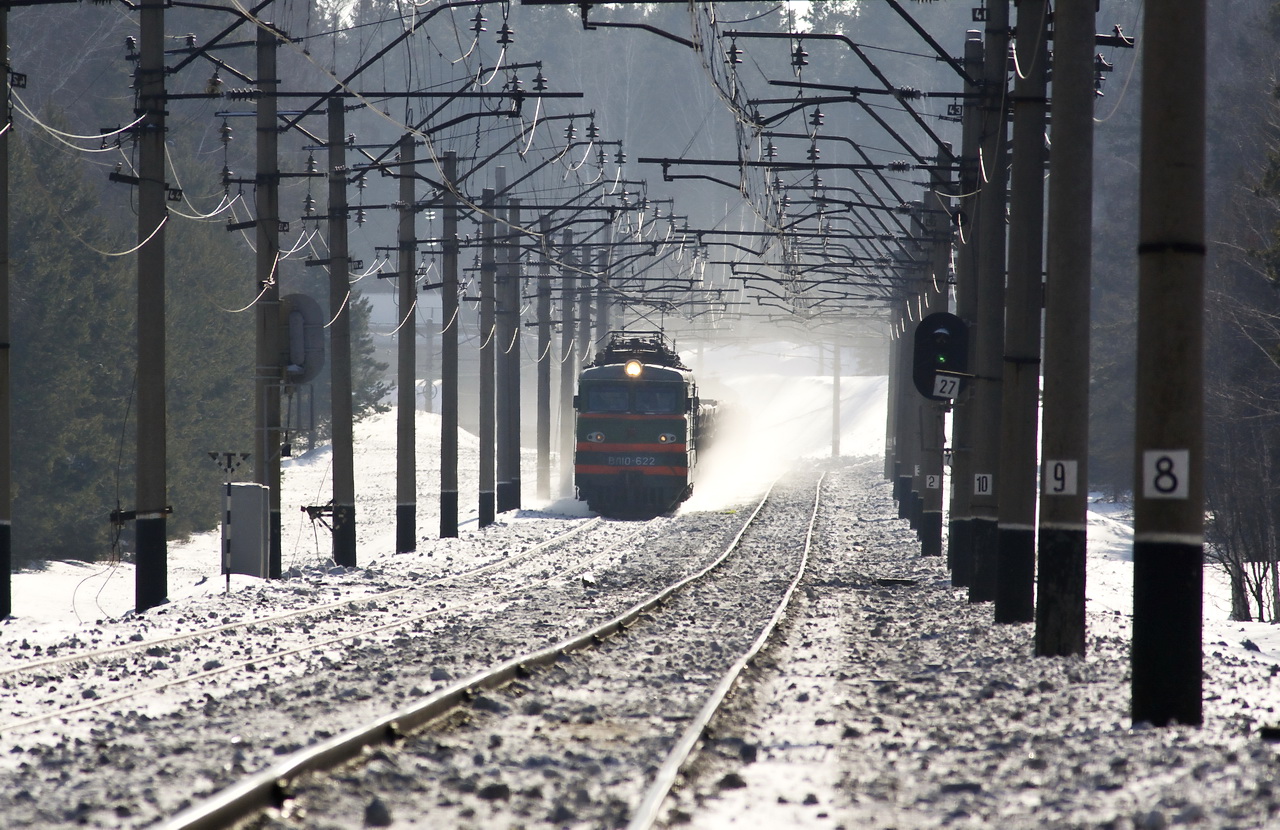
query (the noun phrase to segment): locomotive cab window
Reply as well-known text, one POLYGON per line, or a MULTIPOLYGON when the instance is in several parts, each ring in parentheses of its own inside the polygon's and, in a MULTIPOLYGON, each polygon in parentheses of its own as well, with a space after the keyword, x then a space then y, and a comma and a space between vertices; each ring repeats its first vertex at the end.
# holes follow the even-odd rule
POLYGON ((643 414, 670 414, 683 412, 683 386, 673 386, 669 388, 653 386, 635 389, 634 411, 643 414))
POLYGON ((625 385, 617 384, 602 384, 587 387, 585 397, 585 411, 592 412, 627 412, 629 408, 629 392, 625 385))

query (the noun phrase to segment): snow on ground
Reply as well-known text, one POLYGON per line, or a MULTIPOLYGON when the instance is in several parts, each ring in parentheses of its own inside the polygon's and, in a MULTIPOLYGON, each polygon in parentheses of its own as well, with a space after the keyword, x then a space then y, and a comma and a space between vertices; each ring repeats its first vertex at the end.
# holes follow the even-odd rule
MULTIPOLYGON (((686 509, 709 510, 735 503, 761 489, 797 457, 824 457, 832 452, 831 377, 786 374, 795 367, 780 359, 759 367, 765 374, 730 374, 743 366, 716 366, 714 352, 705 357, 703 396, 715 395, 737 414, 707 462, 713 473, 701 482, 686 509)), ((55 561, 12 574, 14 616, 0 624, 2 636, 38 643, 59 641, 100 621, 130 615, 134 602, 134 574, 132 564, 55 561)), ((356 426, 359 554, 362 567, 394 560, 396 414, 392 411, 371 418, 356 426)), ((1131 507, 1099 498, 1092 505, 1089 530, 1088 600, 1096 633, 1127 632, 1132 590, 1131 507), (1096 626, 1106 626, 1107 611, 1116 622, 1115 632, 1096 632, 1096 626)), ((328 530, 311 524, 300 507, 329 501, 330 448, 323 447, 283 463, 283 564, 286 569, 324 568, 329 562, 328 530)), ((1219 570, 1205 569, 1204 647, 1280 664, 1280 625, 1229 621, 1229 592, 1219 570)), ((845 456, 872 456, 884 453, 885 377, 842 377, 840 451, 845 456)), ((227 590, 220 572, 220 534, 216 531, 169 544, 168 595, 174 603, 227 590)), ((419 411, 417 421, 418 534, 424 548, 438 544, 439 416, 419 411)), ((526 449, 522 473, 526 509, 502 521, 521 521, 523 517, 583 516, 586 506, 567 497, 539 503, 532 499, 535 457, 526 449)), ((460 434, 461 525, 475 530, 478 448, 475 436, 460 434)), ((252 577, 232 575, 229 590, 241 591, 261 583, 252 577)), ((1258 697, 1271 695, 1260 687, 1258 697)))

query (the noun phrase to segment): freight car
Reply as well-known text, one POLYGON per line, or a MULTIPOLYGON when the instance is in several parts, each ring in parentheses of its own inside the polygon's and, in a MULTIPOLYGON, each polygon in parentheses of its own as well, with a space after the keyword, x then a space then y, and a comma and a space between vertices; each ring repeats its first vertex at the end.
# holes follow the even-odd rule
POLYGON ((672 510, 691 495, 700 451, 705 451, 715 431, 717 402, 699 399, 694 376, 660 332, 613 332, 592 363, 581 372, 574 404, 576 414, 575 483, 579 497, 600 515, 623 518, 651 517, 672 510))

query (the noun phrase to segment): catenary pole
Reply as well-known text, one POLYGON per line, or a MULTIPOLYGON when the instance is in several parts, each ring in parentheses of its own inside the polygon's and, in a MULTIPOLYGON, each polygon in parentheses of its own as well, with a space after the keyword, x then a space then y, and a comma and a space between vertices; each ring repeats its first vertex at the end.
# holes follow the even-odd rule
POLYGON ((459 282, 458 197, 452 188, 457 176, 457 156, 455 151, 447 151, 440 162, 446 187, 442 195, 442 222, 441 363, 440 538, 456 538, 458 534, 458 412, 459 282))
POLYGON ((481 206, 482 213, 481 228, 482 249, 481 254, 480 315, 479 347, 480 359, 479 394, 479 498, 478 523, 481 528, 490 525, 495 521, 495 364, 496 324, 495 283, 496 255, 494 207, 494 189, 486 188, 483 192, 481 206))
MULTIPOLYGON (((965 381, 961 386, 959 398, 954 402, 952 418, 952 453, 947 556, 953 586, 967 588, 972 577, 973 559, 971 502, 973 491, 973 384, 965 381)), ((976 315, 976 194, 978 187, 978 144, 981 127, 981 108, 972 99, 965 104, 962 119, 962 135, 958 214, 959 218, 956 258, 955 314, 971 327, 975 325, 976 315)), ((971 78, 981 78, 983 63, 983 46, 981 32, 969 30, 964 47, 964 65, 971 78)), ((972 94, 978 92, 977 84, 966 83, 965 92, 972 94)))
POLYGON ((1035 651, 1040 656, 1084 655, 1085 647, 1088 440, 1093 139, 1095 10, 1090 3, 1064 3, 1055 8, 1052 149, 1050 160, 1042 431, 1041 495, 1038 528, 1038 561, 1035 651))
POLYGON ((508 393, 507 402, 509 431, 507 444, 508 466, 511 472, 506 499, 503 503, 507 510, 520 510, 521 501, 520 450, 521 418, 520 405, 520 351, 522 346, 520 330, 521 308, 521 285, 520 265, 521 257, 520 234, 517 230, 521 223, 520 200, 512 199, 509 203, 507 221, 512 228, 507 238, 507 259, 509 274, 507 285, 507 301, 510 337, 504 347, 507 351, 507 385, 508 393))
POLYGON ((398 293, 400 313, 397 337, 397 385, 396 552, 408 552, 416 549, 416 405, 417 296, 416 269, 415 140, 413 134, 407 132, 399 141, 399 154, 398 293))
POLYGON ((1047 0, 1020 0, 1018 7, 1013 103, 1014 109, 1011 159, 1008 263, 1001 418, 1000 485, 998 516, 998 552, 994 617, 997 623, 1031 622, 1034 618, 1037 444, 1043 286, 1044 183, 1049 42, 1049 5, 1047 0))
POLYGON ((345 111, 343 99, 332 96, 327 103, 328 134, 329 218, 330 253, 329 274, 331 411, 333 459, 333 529, 332 550, 335 564, 353 568, 357 563, 350 325, 351 289, 349 279, 349 263, 345 111))
POLYGON ((1135 456, 1134 571, 1131 713, 1134 722, 1198 724, 1202 722, 1202 589, 1204 500, 1203 347, 1205 132, 1205 57, 1206 3, 1202 0, 1172 0, 1157 13, 1145 15, 1139 222, 1139 269, 1135 456))
POLYGON ((833 390, 832 394, 831 453, 833 459, 839 459, 841 451, 841 347, 838 341, 833 339, 832 382, 833 390))
POLYGON ((970 602, 992 601, 995 597, 1000 483, 997 478, 1000 456, 1001 384, 1004 337, 1005 249, 1006 245, 1007 71, 1009 36, 1009 0, 993 0, 988 3, 985 29, 983 118, 979 160, 977 304, 975 327, 970 343, 973 354, 973 440, 971 488, 973 571, 967 596, 970 602))
POLYGON ((11 416, 10 318, 9 211, 9 135, 12 128, 11 107, 11 65, 8 58, 8 34, 9 16, 7 8, 0 8, 0 65, 5 73, 5 124, 0 133, 0 570, 0 620, 12 615, 12 489, 11 485, 12 449, 10 436, 11 416))
POLYGON ((544 214, 540 219, 542 254, 539 270, 536 305, 537 325, 537 389, 536 438, 537 460, 535 488, 537 498, 543 500, 550 499, 551 463, 550 459, 551 443, 551 320, 550 247, 551 237, 550 214, 544 214))
POLYGON ((281 546, 281 474, 280 401, 282 370, 280 365, 279 220, 278 128, 277 121, 277 59, 278 36, 269 24, 258 28, 257 38, 257 83, 260 93, 257 103, 256 124, 257 171, 255 185, 256 227, 256 273, 259 295, 256 309, 255 462, 255 482, 268 488, 269 508, 269 541, 268 574, 270 578, 280 578, 282 571, 281 546))
POLYGON ((575 261, 573 231, 565 228, 562 235, 561 298, 561 344, 559 390, 559 487, 561 496, 572 496, 574 492, 574 410, 572 404, 578 359, 575 343, 575 330, 576 274, 572 266, 575 261))
POLYGON ((136 562, 136 610, 140 612, 167 601, 167 523, 165 367, 165 222, 166 218, 165 135, 164 2, 145 0, 141 7, 137 110, 143 121, 137 128, 139 153, 138 188, 138 274, 137 317, 138 342, 137 395, 136 562))
MULTIPOLYGON (((943 494, 945 471, 945 404, 926 400, 921 410, 922 429, 925 439, 922 461, 924 484, 920 532, 922 556, 941 556, 943 552, 944 501, 943 494)), ((929 280, 926 286, 929 313, 949 311, 952 248, 952 238, 950 220, 952 208, 946 189, 949 182, 942 172, 934 171, 933 186, 925 195, 924 229, 929 239, 929 280)), ((940 167, 951 154, 950 146, 944 145, 937 159, 940 167)))

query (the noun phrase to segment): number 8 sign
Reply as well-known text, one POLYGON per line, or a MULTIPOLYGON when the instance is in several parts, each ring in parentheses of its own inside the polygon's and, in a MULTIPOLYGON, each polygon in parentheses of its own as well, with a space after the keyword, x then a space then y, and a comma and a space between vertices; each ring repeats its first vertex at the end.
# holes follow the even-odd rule
POLYGON ((1143 455, 1143 497, 1151 499, 1189 499, 1189 484, 1190 450, 1144 450, 1143 455))

